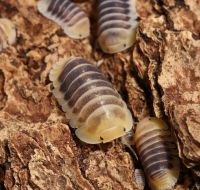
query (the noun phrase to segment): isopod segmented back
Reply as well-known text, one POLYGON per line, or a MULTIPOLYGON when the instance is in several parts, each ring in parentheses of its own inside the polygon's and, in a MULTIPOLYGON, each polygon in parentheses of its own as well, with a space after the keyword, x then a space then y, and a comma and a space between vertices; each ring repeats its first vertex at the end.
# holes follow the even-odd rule
POLYGON ((0 18, 0 51, 4 48, 5 48, 9 45, 13 45, 11 44, 15 43, 16 39, 16 30, 14 25, 9 19, 5 18, 0 18))
POLYGON ((142 190, 145 188, 145 178, 144 173, 142 169, 135 169, 134 174, 135 174, 135 178, 136 182, 140 188, 142 190))
POLYGON ((143 167, 146 176, 148 180, 149 185, 152 190, 167 190, 173 188, 177 181, 179 176, 180 166, 176 148, 176 146, 171 135, 168 127, 161 119, 148 117, 139 122, 136 128, 136 131, 133 139, 143 167))
POLYGON ((75 39, 81 39, 86 37, 89 36, 90 30, 90 26, 89 19, 84 11, 77 5, 69 0, 40 0, 38 3, 38 8, 39 12, 43 14, 46 17, 52 20, 60 25, 68 36, 75 39))
POLYGON ((66 117, 70 118, 70 123, 72 127, 77 128, 75 133, 79 139, 90 144, 105 143, 124 135, 132 128, 133 122, 131 114, 126 105, 120 96, 110 83, 103 75, 98 69, 98 68, 89 62, 82 58, 70 58, 70 59, 61 61, 54 65, 54 66, 50 73, 50 79, 53 83, 54 88, 53 93, 57 99, 62 108, 66 113, 66 117))
POLYGON ((136 18, 137 18, 135 4, 135 0, 98 0, 98 42, 102 50, 107 53, 116 53, 124 50, 132 46, 135 41, 137 23, 136 18))

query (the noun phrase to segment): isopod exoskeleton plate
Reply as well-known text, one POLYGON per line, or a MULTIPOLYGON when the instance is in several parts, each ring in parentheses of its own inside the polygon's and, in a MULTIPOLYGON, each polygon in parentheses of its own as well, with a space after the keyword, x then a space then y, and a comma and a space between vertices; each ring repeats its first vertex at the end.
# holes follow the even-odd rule
POLYGON ((50 73, 50 79, 53 83, 54 88, 53 93, 59 103, 62 107, 63 111, 65 111, 67 116, 70 120, 71 127, 77 128, 76 130, 76 134, 79 139, 90 144, 106 143, 124 135, 129 131, 130 131, 133 125, 133 121, 132 116, 125 103, 120 96, 117 91, 113 88, 111 83, 106 79, 96 66, 82 58, 72 58, 65 60, 61 61, 54 65, 50 73))
POLYGON ((89 19, 84 10, 83 10, 77 5, 69 0, 40 0, 38 3, 38 11, 46 17, 52 20, 61 26, 66 34, 70 37, 76 39, 80 39, 88 37, 90 32, 90 26, 89 19))
POLYGON ((179 160, 177 151, 176 146, 172 137, 169 129, 167 125, 160 119, 152 117, 147 117, 138 123, 135 133, 134 138, 134 143, 136 147, 138 153, 146 176, 148 180, 149 185, 152 190, 165 190, 172 189, 174 185, 175 185, 177 181, 179 176, 180 168, 179 160))
POLYGON ((135 41, 137 24, 136 17, 137 19, 135 4, 135 0, 98 0, 98 42, 102 50, 107 53, 115 53, 120 52, 132 46, 135 41))

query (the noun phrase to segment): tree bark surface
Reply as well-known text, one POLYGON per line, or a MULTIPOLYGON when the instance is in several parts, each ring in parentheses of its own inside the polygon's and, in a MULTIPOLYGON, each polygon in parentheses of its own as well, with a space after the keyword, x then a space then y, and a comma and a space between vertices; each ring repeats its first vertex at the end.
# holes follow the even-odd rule
POLYGON ((103 145, 89 145, 76 138, 74 130, 69 127, 66 118, 51 91, 52 85, 49 79, 49 72, 53 64, 61 58, 72 55, 82 57, 97 65, 114 86, 121 94, 131 111, 136 122, 147 116, 156 116, 163 119, 169 126, 176 140, 180 159, 182 163, 180 178, 174 189, 200 189, 200 179, 200 0, 143 0, 137 1, 137 12, 139 19, 137 37, 134 46, 125 52, 109 55, 102 52, 97 43, 96 22, 96 2, 92 0, 88 1, 75 1, 87 11, 91 21, 91 38, 82 40, 74 40, 67 37, 58 25, 39 14, 36 7, 37 1, 33 0, 0 0, 0 11, 1 17, 6 17, 12 20, 17 29, 17 40, 15 44, 3 50, 0 55, 0 190, 82 190, 125 190, 140 189, 135 179, 135 169, 140 165, 131 153, 119 140, 103 145))

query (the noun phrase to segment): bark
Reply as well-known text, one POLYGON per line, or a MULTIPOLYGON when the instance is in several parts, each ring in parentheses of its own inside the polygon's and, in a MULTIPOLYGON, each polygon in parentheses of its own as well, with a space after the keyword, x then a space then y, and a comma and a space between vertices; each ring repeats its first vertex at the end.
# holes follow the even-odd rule
POLYGON ((138 166, 132 155, 119 140, 103 145, 88 145, 78 140, 74 134, 73 129, 69 128, 65 116, 51 92, 52 86, 48 78, 49 72, 53 64, 62 57, 72 55, 86 58, 98 66, 119 92, 127 103, 133 114, 136 122, 149 115, 160 117, 167 122, 176 138, 180 158, 182 162, 180 179, 174 189, 198 189, 200 185, 200 121, 199 117, 200 113, 200 0, 187 0, 183 1, 177 0, 141 0, 137 2, 137 11, 140 18, 136 42, 133 47, 122 53, 111 55, 103 54, 96 41, 96 16, 95 11, 96 3, 92 1, 76 1, 85 8, 90 16, 92 24, 90 39, 85 39, 81 41, 68 38, 59 26, 40 15, 37 9, 35 0, 0 0, 1 17, 11 18, 17 29, 17 42, 0 53, 0 189, 15 190, 60 190, 68 189, 105 190, 114 189, 121 190, 139 189, 134 176, 134 171, 138 166))

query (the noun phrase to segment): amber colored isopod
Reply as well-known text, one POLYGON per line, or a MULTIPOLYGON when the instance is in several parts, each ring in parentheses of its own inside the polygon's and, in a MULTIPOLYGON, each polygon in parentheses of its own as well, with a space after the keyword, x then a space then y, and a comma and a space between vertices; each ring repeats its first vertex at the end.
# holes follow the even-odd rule
POLYGON ((89 36, 90 30, 90 26, 89 19, 84 11, 77 5, 69 0, 40 0, 38 3, 38 11, 46 17, 52 20, 61 26, 66 34, 70 37, 76 39, 81 39, 86 37, 89 36))
POLYGON ((53 66, 53 67, 50 73, 50 79, 53 83, 54 88, 53 93, 56 98, 64 111, 66 112, 66 117, 69 118, 71 127, 77 128, 75 132, 78 138, 83 141, 90 144, 105 143, 122 136, 126 134, 131 129, 133 125, 133 121, 132 116, 125 103, 120 96, 117 91, 113 88, 111 84, 98 69, 97 67, 86 60, 82 58, 76 58, 64 59, 53 66))
POLYGON ((9 19, 5 18, 0 18, 0 51, 5 48, 9 45, 13 45, 11 44, 15 43, 16 39, 16 30, 14 25, 9 19))
POLYGON ((147 117, 138 123, 133 140, 136 146, 137 151, 150 187, 153 190, 167 190, 173 188, 177 181, 179 176, 180 168, 179 160, 178 158, 176 146, 172 137, 169 129, 167 125, 160 119, 153 117, 147 117))
POLYGON ((137 17, 136 13, 135 0, 98 0, 98 42, 102 50, 107 53, 115 53, 120 52, 132 46, 135 41, 137 23, 136 19, 137 17))

